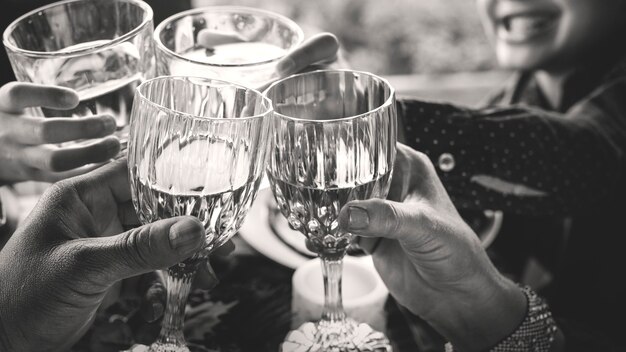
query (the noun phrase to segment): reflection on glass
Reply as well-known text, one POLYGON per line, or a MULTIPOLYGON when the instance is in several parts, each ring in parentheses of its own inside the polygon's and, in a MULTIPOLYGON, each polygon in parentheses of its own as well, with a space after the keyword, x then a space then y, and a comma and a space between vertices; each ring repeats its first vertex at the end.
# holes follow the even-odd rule
POLYGON ((396 112, 394 91, 385 80, 370 74, 351 71, 317 71, 290 77, 273 84, 265 94, 274 104, 275 110, 270 127, 272 141, 267 168, 267 172, 278 207, 288 221, 291 228, 304 234, 312 247, 322 259, 325 291, 325 306, 321 321, 315 324, 307 323, 289 334, 282 346, 282 351, 391 351, 390 343, 383 334, 346 317, 342 307, 341 288, 342 260, 353 236, 339 229, 337 217, 342 207, 350 201, 386 197, 389 187, 395 157, 396 129, 396 112))
POLYGON ((155 37, 157 52, 157 70, 160 75, 187 75, 223 79, 258 88, 276 78, 275 69, 278 62, 288 51, 301 43, 303 39, 303 32, 294 22, 278 14, 252 8, 228 6, 195 9, 175 15, 167 19, 156 28, 155 37))
POLYGON ((182 331, 185 307, 192 279, 199 264, 206 260, 210 252, 223 244, 236 233, 255 197, 263 174, 268 138, 267 116, 272 113, 271 103, 258 92, 223 81, 185 77, 161 77, 147 81, 138 87, 132 114, 128 162, 134 206, 142 223, 147 224, 162 219, 184 215, 196 216, 206 228, 206 247, 190 259, 166 270, 168 298, 160 338, 150 347, 150 351, 187 351, 182 331))
POLYGON ((60 111, 43 108, 36 108, 34 114, 47 117, 62 116, 80 117, 98 114, 108 114, 116 118, 118 127, 118 136, 125 138, 125 128, 128 124, 135 88, 144 80, 154 76, 154 52, 152 39, 153 27, 153 12, 147 4, 138 0, 70 0, 59 2, 30 12, 15 20, 4 32, 3 41, 18 81, 67 87, 77 91, 80 101, 77 107, 69 111, 60 111))

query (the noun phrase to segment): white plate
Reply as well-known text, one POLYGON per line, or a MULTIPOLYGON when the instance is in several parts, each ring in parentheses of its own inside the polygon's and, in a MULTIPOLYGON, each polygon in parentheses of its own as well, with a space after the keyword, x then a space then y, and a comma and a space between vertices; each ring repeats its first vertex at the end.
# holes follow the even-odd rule
MULTIPOLYGON (((274 199, 270 188, 266 188, 260 190, 254 203, 250 209, 242 226, 239 231, 240 236, 252 247, 262 254, 280 264, 295 269, 306 262, 311 259, 306 257, 290 247, 278 238, 273 232, 269 224, 270 206, 274 206, 274 199)), ((304 243, 304 235, 301 235, 302 243, 304 243)))
MULTIPOLYGON (((313 254, 305 248, 305 236, 288 229, 281 229, 280 239, 270 225, 271 216, 270 211, 271 207, 275 207, 275 202, 270 188, 266 188, 262 186, 254 203, 250 209, 239 232, 240 236, 252 247, 262 254, 280 264, 295 269, 312 258, 306 254, 313 254), (293 232, 294 236, 286 236, 292 234, 286 232, 293 232)), ((489 221, 488 225, 478 233, 484 248, 488 248, 497 236, 502 225, 503 215, 501 211, 485 211, 485 215, 489 221)), ((264 177, 263 184, 267 187, 267 181, 264 177)), ((275 225, 282 226, 279 221, 275 225)))

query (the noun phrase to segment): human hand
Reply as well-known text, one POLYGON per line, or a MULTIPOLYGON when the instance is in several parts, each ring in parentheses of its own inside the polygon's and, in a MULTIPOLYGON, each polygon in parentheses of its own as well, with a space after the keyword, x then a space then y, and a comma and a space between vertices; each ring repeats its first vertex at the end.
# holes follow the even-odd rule
POLYGON ((299 46, 279 61, 277 68, 278 73, 281 78, 303 71, 312 69, 318 69, 330 65, 338 59, 339 43, 335 35, 325 32, 310 37, 299 46))
POLYGON ((459 350, 466 351, 484 350, 492 346, 515 330, 525 316, 526 302, 524 295, 516 285, 502 276, 491 263, 475 234, 462 219, 449 198, 428 157, 398 143, 398 152, 388 201, 377 199, 350 202, 340 211, 339 224, 344 230, 363 237, 361 242, 365 250, 372 253, 375 266, 394 298, 413 313, 425 319, 459 350))
MULTIPOLYGON (((278 79, 300 72, 308 70, 320 69, 328 66, 334 63, 338 58, 339 42, 335 35, 325 32, 313 36, 304 41, 302 44, 290 52, 278 62, 276 67, 278 79)), ((211 48, 218 45, 229 43, 236 43, 243 42, 246 40, 236 34, 225 34, 207 29, 203 29, 198 34, 197 40, 199 45, 206 48, 211 48)), ((259 90, 262 91, 269 86, 269 83, 261 87, 255 87, 259 90)))
MULTIPOLYGON (((165 310, 167 295, 164 276, 157 272, 152 272, 144 275, 140 278, 138 284, 133 285, 133 292, 143 294, 141 298, 140 314, 148 322, 152 322, 161 318, 165 310)), ((218 285, 219 279, 212 267, 209 259, 215 257, 226 257, 235 250, 235 244, 230 240, 211 252, 211 257, 204 260, 200 265, 193 281, 193 287, 206 290, 211 289, 218 285)))
POLYGON ((73 91, 66 88, 25 83, 12 82, 0 87, 0 166, 0 185, 8 183, 30 180, 52 182, 87 172, 97 166, 89 164, 105 162, 117 154, 120 147, 119 141, 114 137, 107 137, 86 145, 61 147, 55 144, 71 141, 105 137, 114 132, 116 127, 114 117, 102 115, 79 118, 48 118, 25 116, 24 109, 31 107, 44 107, 61 110, 74 108, 79 102, 77 94, 73 91))
POLYGON ((125 160, 118 160, 91 173, 57 183, 48 190, 26 220, 18 229, 0 253, 0 350, 14 351, 49 350, 66 350, 86 331, 109 290, 120 280, 173 265, 189 257, 204 245, 204 228, 197 219, 190 217, 179 217, 160 221, 122 233, 124 225, 137 222, 133 208, 125 160))

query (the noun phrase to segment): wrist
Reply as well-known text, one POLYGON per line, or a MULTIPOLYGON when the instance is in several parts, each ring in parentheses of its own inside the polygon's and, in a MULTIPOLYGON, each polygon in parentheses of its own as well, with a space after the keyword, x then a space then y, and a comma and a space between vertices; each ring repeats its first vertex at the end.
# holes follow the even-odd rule
POLYGON ((474 289, 465 294, 455 297, 450 301, 449 314, 442 314, 431 323, 443 336, 447 338, 458 351, 484 351, 494 346, 515 331, 525 318, 527 307, 527 300, 521 289, 514 283, 498 274, 492 282, 473 285, 474 289))

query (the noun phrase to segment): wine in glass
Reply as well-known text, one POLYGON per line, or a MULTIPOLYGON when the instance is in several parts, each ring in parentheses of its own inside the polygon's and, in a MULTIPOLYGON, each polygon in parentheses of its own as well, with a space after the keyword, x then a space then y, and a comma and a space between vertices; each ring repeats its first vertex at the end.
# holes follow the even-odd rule
POLYGON ((132 112, 128 160, 133 202, 141 222, 145 224, 161 219, 184 215, 196 216, 206 228, 206 244, 203 250, 186 260, 166 270, 167 305, 159 338, 150 348, 151 352, 172 351, 187 351, 182 330, 186 303, 192 279, 199 264, 207 259, 210 252, 223 244, 234 235, 239 228, 256 195, 263 174, 268 140, 268 117, 272 112, 271 102, 258 92, 224 81, 201 78, 165 76, 146 81, 138 87, 132 112))
POLYGON ((80 102, 77 107, 69 111, 40 108, 33 109, 32 113, 38 116, 53 117, 66 116, 81 117, 99 114, 109 114, 116 118, 118 130, 116 134, 125 142, 135 89, 142 81, 154 76, 153 11, 143 0, 66 0, 36 9, 20 17, 8 26, 3 35, 3 42, 18 81, 67 87, 75 90, 78 94, 80 102))
POLYGON ((271 142, 267 173, 278 206, 291 228, 304 234, 322 260, 324 281, 325 305, 321 320, 316 323, 306 323, 297 330, 290 332, 282 346, 282 351, 392 351, 388 339, 381 333, 346 317, 342 305, 341 288, 342 260, 351 241, 352 235, 341 230, 338 225, 338 215, 342 207, 351 201, 386 197, 389 189, 396 151, 396 111, 394 89, 383 79, 368 73, 344 70, 324 70, 292 76, 279 81, 270 86, 265 94, 272 101, 275 110, 270 125, 271 142))
POLYGON ((262 87, 278 77, 275 71, 277 63, 292 49, 299 45, 304 39, 303 33, 296 23, 285 17, 271 12, 247 7, 229 6, 216 6, 189 10, 170 17, 157 26, 154 35, 156 45, 157 69, 158 75, 188 75, 222 79, 252 87, 262 87))

